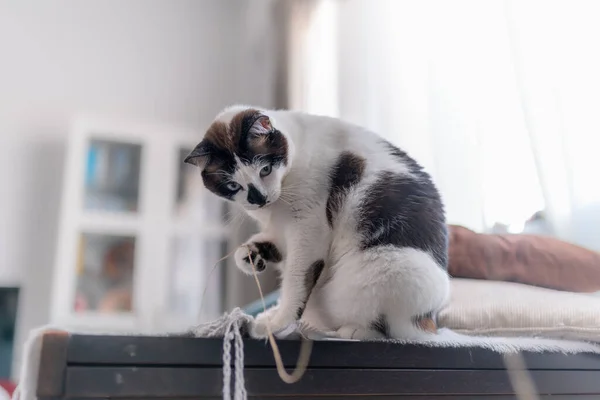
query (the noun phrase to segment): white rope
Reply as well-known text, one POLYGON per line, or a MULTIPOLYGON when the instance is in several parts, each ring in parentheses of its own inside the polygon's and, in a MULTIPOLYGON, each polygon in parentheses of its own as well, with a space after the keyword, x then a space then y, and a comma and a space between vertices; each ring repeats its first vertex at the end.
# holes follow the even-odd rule
POLYGON ((226 332, 223 338, 223 389, 222 391, 224 400, 231 400, 231 353, 231 347, 230 342, 233 337, 233 333, 231 330, 234 322, 230 322, 226 328, 226 332))
POLYGON ((231 400, 231 341, 234 341, 235 356, 234 365, 235 385, 234 396, 234 400, 247 400, 247 394, 244 379, 244 354, 240 323, 239 319, 231 318, 227 325, 223 340, 223 400, 231 400))
MULTIPOLYGON (((220 319, 205 324, 190 331, 194 336, 207 337, 223 336, 223 399, 231 400, 231 340, 234 340, 235 356, 234 366, 235 382, 234 400, 246 400, 247 396, 244 380, 244 359, 243 342, 241 332, 242 324, 246 324, 246 331, 249 332, 248 325, 254 322, 253 318, 243 313, 240 308, 236 308, 229 314, 225 314, 220 319)), ((273 333, 267 323, 268 337, 273 353, 278 374, 283 381, 290 384, 299 381, 306 370, 312 349, 312 342, 299 331, 302 341, 299 356, 295 370, 290 374, 286 371, 273 333)), ((251 255, 250 249, 247 245, 248 257, 252 266, 253 274, 263 305, 263 312, 267 310, 263 293, 251 255)), ((217 262, 210 272, 214 271, 219 262, 233 254, 229 253, 217 262)), ((298 324, 293 324, 296 331, 299 327, 298 324)), ((206 286, 202 296, 202 299, 206 291, 206 286)))
POLYGON ((240 330, 239 321, 234 321, 233 326, 235 353, 235 400, 246 400, 247 394, 245 386, 244 375, 244 355, 242 335, 241 336, 240 330))
POLYGON ((232 400, 231 393, 232 384, 231 383, 232 374, 231 367, 231 342, 234 341, 234 349, 235 353, 233 362, 234 368, 233 374, 235 379, 234 385, 233 400, 247 400, 247 392, 245 388, 244 373, 244 353, 242 333, 243 330, 249 331, 249 325, 253 322, 253 318, 244 313, 241 309, 237 308, 228 314, 224 314, 221 318, 201 325, 193 329, 190 333, 197 337, 223 337, 223 400, 232 400))

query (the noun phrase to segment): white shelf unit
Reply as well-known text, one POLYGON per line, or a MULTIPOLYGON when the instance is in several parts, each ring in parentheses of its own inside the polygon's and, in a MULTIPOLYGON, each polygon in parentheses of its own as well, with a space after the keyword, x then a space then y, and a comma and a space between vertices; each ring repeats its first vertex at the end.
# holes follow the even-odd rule
MULTIPOLYGON (((152 332, 184 329, 203 320, 215 318, 222 312, 221 274, 218 267, 212 276, 200 314, 200 299, 214 262, 223 256, 232 234, 221 216, 225 204, 202 188, 200 172, 189 166, 182 166, 181 157, 197 144, 201 134, 193 130, 153 124, 138 124, 125 121, 94 118, 78 118, 73 122, 68 145, 64 178, 57 252, 52 292, 51 323, 70 328, 89 331, 125 331, 152 332), (108 197, 92 195, 92 181, 115 181, 131 198, 121 198, 113 193, 108 197), (118 179, 106 176, 121 171, 118 179), (132 166, 139 155, 139 167, 132 166), (184 193, 179 203, 177 192, 184 193), (126 258, 125 254, 133 254, 133 260, 126 258), (103 202, 110 203, 110 208, 103 206, 103 202)), ((116 184, 103 184, 113 189, 116 184)))

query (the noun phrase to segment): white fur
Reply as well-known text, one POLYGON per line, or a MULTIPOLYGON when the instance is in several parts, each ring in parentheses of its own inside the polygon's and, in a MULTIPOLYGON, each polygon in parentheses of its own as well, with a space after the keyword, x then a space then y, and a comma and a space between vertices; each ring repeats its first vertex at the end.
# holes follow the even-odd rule
MULTIPOLYGON (((388 246, 365 251, 360 250, 357 229, 356 210, 366 188, 375 181, 377 172, 384 170, 410 175, 408 167, 392 157, 379 141, 377 135, 364 129, 336 119, 286 111, 262 110, 273 126, 284 134, 288 141, 288 163, 262 181, 258 177, 259 168, 245 167, 235 177, 242 186, 253 182, 271 202, 261 209, 251 205, 241 196, 234 198, 261 225, 261 232, 247 241, 272 241, 283 255, 284 261, 278 265, 282 276, 282 293, 279 305, 258 316, 253 336, 265 338, 267 322, 274 332, 295 321, 297 309, 303 304, 305 275, 311 264, 320 258, 326 262, 323 274, 311 294, 301 321, 324 331, 337 331, 339 336, 345 338, 376 338, 379 334, 370 329, 370 325, 381 313, 386 315, 392 337, 407 339, 421 337, 426 334, 415 327, 412 317, 439 310, 449 296, 449 283, 447 274, 430 255, 417 249, 388 246), (336 217, 332 230, 324 214, 330 187, 330 171, 342 151, 349 151, 366 159, 366 167, 361 181, 349 194, 336 217)), ((247 274, 252 270, 244 259, 248 254, 244 246, 235 253, 236 264, 247 274)), ((237 106, 226 109, 216 119, 228 124, 233 116, 248 107, 237 106)))

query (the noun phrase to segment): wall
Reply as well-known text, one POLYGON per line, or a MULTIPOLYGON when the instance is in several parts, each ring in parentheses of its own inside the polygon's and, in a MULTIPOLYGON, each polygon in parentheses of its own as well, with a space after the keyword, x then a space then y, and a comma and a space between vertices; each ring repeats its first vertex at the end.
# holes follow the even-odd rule
POLYGON ((69 119, 78 112, 171 123, 202 129, 220 107, 233 102, 253 103, 271 107, 273 92, 270 76, 273 70, 267 36, 268 1, 204 0, 127 0, 67 1, 0 0, 0 286, 23 285, 18 325, 18 343, 22 341, 29 329, 48 322, 50 287, 54 258, 66 139, 69 119))

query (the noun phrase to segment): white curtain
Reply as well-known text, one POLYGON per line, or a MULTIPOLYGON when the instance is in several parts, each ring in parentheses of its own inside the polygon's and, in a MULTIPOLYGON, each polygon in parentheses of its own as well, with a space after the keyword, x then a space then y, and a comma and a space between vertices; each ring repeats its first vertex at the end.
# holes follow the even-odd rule
POLYGON ((596 156, 600 134, 600 1, 419 0, 320 0, 303 35, 303 46, 296 48, 302 62, 295 66, 295 86, 290 89, 292 107, 348 119, 373 129, 413 155, 433 175, 445 199, 449 221, 482 231, 501 223, 517 233, 535 212, 544 210, 554 235, 592 247, 600 248, 600 184, 595 176, 600 170, 600 152, 596 156))

